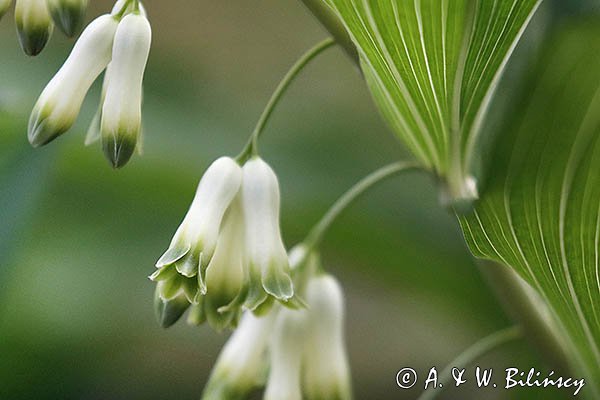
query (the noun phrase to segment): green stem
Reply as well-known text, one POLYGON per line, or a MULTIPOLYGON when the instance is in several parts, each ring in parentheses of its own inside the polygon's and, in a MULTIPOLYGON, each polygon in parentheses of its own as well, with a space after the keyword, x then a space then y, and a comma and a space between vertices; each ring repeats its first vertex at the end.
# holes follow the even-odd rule
POLYGON ((247 160, 250 156, 258 154, 258 140, 273 111, 277 105, 281 97, 285 92, 296 77, 310 61, 325 50, 336 44, 334 38, 328 38, 319 43, 306 52, 292 67, 283 78, 275 90, 265 108, 247 144, 241 154, 237 157, 238 161, 243 162, 247 160))
POLYGON ((326 232, 338 216, 353 202, 370 188, 388 178, 400 173, 422 168, 419 164, 410 162, 397 162, 383 167, 368 175, 353 186, 336 201, 322 218, 312 229, 304 242, 307 247, 311 249, 318 245, 326 232))
POLYGON ((358 65, 359 59, 356 48, 342 23, 332 10, 327 6, 323 0, 301 0, 308 9, 320 22, 335 39, 337 43, 341 46, 351 59, 358 65))
MULTIPOLYGON (((483 355, 504 344, 522 337, 522 332, 519 326, 514 326, 494 333, 478 341, 449 363, 445 369, 441 372, 437 381, 445 383, 445 387, 451 386, 446 383, 452 381, 452 370, 454 367, 459 368, 463 368, 470 364, 483 355)), ((427 389, 419 396, 417 400, 433 400, 441 391, 441 389, 427 389)))
POLYGON ((118 20, 121 20, 125 14, 127 10, 133 1, 135 1, 137 6, 139 6, 138 0, 128 0, 126 1, 125 1, 122 7, 115 16, 118 20))

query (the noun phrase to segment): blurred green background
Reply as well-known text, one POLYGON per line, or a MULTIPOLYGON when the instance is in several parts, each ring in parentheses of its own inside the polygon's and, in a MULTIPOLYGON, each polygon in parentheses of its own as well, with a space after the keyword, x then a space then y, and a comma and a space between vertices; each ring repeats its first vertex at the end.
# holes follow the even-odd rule
MULTIPOLYGON (((144 155, 135 157, 124 170, 112 171, 98 146, 83 147, 84 133, 97 106, 99 87, 90 92, 75 128, 43 149, 30 149, 25 130, 28 114, 39 92, 68 55, 73 43, 56 32, 46 50, 36 59, 26 58, 19 49, 11 13, 0 24, 0 399, 197 399, 227 334, 180 324, 163 331, 155 322, 152 305, 153 285, 147 278, 188 208, 202 171, 215 157, 238 154, 276 84, 299 55, 326 34, 298 0, 230 1, 180 0, 176 2, 147 2, 155 41, 145 79, 144 155)), ((439 369, 479 338, 511 324, 485 284, 467 250, 454 217, 439 206, 435 182, 423 174, 397 177, 365 196, 336 223, 322 247, 325 265, 341 279, 347 295, 347 335, 356 399, 413 399, 421 390, 400 390, 395 383, 396 372, 407 365, 421 372, 436 365, 439 369)), ((279 174, 282 196, 282 227, 288 247, 298 242, 338 196, 362 176, 391 161, 407 158, 407 152, 382 122, 358 71, 340 49, 333 49, 313 63, 287 93, 268 126, 261 144, 263 155, 279 174)), ((511 367, 549 371, 532 346, 521 340, 501 348, 477 362, 479 366, 501 370, 511 367)), ((439 399, 557 399, 570 397, 570 391, 551 389, 475 390, 471 384, 459 390, 448 388, 439 399)), ((111 9, 110 1, 94 1, 88 13, 89 18, 111 9)))

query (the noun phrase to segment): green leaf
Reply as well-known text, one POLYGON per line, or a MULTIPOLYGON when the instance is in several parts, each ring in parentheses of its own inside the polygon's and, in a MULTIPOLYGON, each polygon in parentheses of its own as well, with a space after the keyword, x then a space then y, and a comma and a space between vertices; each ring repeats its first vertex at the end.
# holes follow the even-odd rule
POLYGON ((477 158, 481 127, 491 99, 505 65, 519 39, 541 0, 412 0, 390 1, 368 0, 324 0, 332 7, 344 24, 358 50, 364 75, 379 108, 391 126, 424 165, 446 179, 451 197, 471 199, 477 196, 474 178, 478 162, 477 158))
POLYGON ((586 384, 595 387, 597 397, 600 382, 600 116, 600 25, 597 20, 565 29, 547 41, 548 47, 532 74, 515 109, 504 125, 491 163, 489 182, 473 213, 459 218, 469 247, 476 256, 496 260, 512 267, 541 294, 559 323, 560 330, 566 334, 568 349, 586 377, 586 384))

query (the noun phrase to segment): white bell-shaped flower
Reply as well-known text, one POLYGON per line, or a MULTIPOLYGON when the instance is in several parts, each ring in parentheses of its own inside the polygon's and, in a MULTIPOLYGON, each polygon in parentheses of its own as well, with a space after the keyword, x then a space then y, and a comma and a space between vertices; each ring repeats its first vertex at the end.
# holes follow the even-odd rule
POLYGON ((101 123, 102 140, 104 152, 115 168, 121 167, 129 160, 135 148, 141 129, 142 83, 151 45, 151 27, 146 17, 139 12, 135 12, 125 16, 118 25, 114 40, 110 73, 110 78, 107 84, 106 93, 102 110, 101 123))
POLYGON ((102 15, 88 25, 75 45, 71 53, 61 68, 44 89, 34 107, 29 121, 28 132, 28 137, 31 144, 36 147, 47 143, 66 131, 72 126, 79 112, 85 96, 91 85, 102 71, 106 68, 111 59, 112 45, 118 22, 112 15, 102 15))
POLYGON ((15 13, 15 20, 19 41, 22 48, 25 53, 30 56, 34 56, 38 54, 42 51, 49 39, 53 31, 54 26, 45 0, 16 0, 15 13))
POLYGON ((268 164, 258 157, 254 157, 243 166, 242 199, 242 205, 246 228, 246 254, 248 258, 249 278, 249 291, 245 306, 250 309, 255 309, 267 299, 269 294, 280 301, 286 301, 293 297, 293 286, 289 273, 290 268, 286 251, 281 235, 279 222, 280 200, 279 184, 275 174, 268 164))
POLYGON ((235 160, 228 157, 221 157, 212 163, 206 171, 199 183, 195 196, 187 213, 172 240, 168 249, 156 263, 157 270, 150 278, 158 282, 168 279, 172 279, 172 274, 182 277, 176 279, 192 278, 199 293, 206 293, 205 274, 206 269, 213 257, 218 240, 223 217, 239 190, 242 179, 242 170, 235 160))
POLYGON ((270 369, 264 396, 264 400, 302 400, 301 377, 301 367, 307 321, 307 310, 293 310, 282 307, 278 314, 271 337, 270 348, 270 369))
POLYGON ((277 314, 274 310, 265 316, 257 317, 248 311, 244 314, 236 331, 232 334, 218 358, 209 380, 203 393, 202 400, 235 400, 246 397, 252 390, 263 385, 267 374, 268 362, 267 347, 277 314))
POLYGON ((86 9, 88 4, 88 0, 46 0, 49 11, 55 23, 64 34, 72 38, 80 29, 84 21, 86 9))
POLYGON ((305 299, 308 305, 308 328, 306 334, 306 342, 303 361, 303 390, 305 399, 310 400, 330 399, 335 400, 350 400, 352 396, 350 380, 350 371, 345 347, 344 334, 344 299, 341 287, 337 280, 329 275, 320 275, 310 279, 306 288, 305 299))
POLYGON ((12 3, 12 0, 0 0, 0 19, 7 12, 10 7, 12 3))

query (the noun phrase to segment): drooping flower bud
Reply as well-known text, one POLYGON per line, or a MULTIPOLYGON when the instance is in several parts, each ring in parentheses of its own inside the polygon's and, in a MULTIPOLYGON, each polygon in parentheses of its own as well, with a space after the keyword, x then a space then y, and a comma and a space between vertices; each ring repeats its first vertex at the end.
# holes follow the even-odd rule
MULTIPOLYGON (((166 275, 167 279, 173 276, 177 277, 177 282, 193 283, 194 291, 191 295, 190 302, 199 302, 194 298, 207 292, 205 276, 206 270, 213 258, 219 237, 222 221, 226 212, 239 190, 242 179, 242 169, 234 160, 228 157, 221 157, 212 163, 206 171, 199 183, 195 196, 189 209, 173 238, 168 249, 156 263, 157 271, 149 278, 160 283, 166 275)), ((238 216, 233 215, 230 219, 232 234, 235 239, 236 233, 238 216)), ((230 245, 230 239, 224 239, 223 244, 224 252, 230 245)), ((168 298, 167 294, 163 294, 162 298, 168 298)), ((215 279, 218 283, 221 279, 215 279)))
POLYGON ((282 308, 279 313, 271 336, 270 351, 270 370, 265 391, 264 400, 302 400, 301 381, 301 373, 302 357, 305 339, 307 310, 293 310, 282 308))
POLYGON ((110 78, 107 84, 107 89, 102 111, 101 124, 102 141, 105 154, 115 168, 121 167, 129 160, 135 148, 141 129, 142 82, 151 44, 151 28, 147 18, 137 12, 125 16, 119 24, 115 35, 111 65, 110 78))
POLYGON ((202 400, 234 400, 245 398, 254 389, 263 385, 267 374, 268 362, 266 351, 277 313, 273 311, 262 317, 257 317, 247 311, 243 316, 237 329, 228 340, 218 359, 202 396, 202 400))
MULTIPOLYGON (((110 62, 104 74, 99 106, 88 128, 84 143, 87 146, 92 144, 101 139, 101 124, 102 110, 110 77, 110 62)), ((122 11, 126 4, 126 0, 118 0, 113 7, 111 14, 117 16, 122 11)), ((147 16, 146 11, 141 1, 139 4, 139 10, 142 16, 147 16)), ((132 12, 134 7, 133 3, 128 3, 125 12, 132 12)), ((141 140, 143 137, 143 130, 138 145, 138 150, 141 155, 141 140)))
POLYGON ((1 19, 8 10, 9 9, 12 2, 12 0, 0 0, 0 17, 1 19))
POLYGON ((38 55, 42 51, 49 39, 53 31, 53 23, 45 0, 16 0, 15 13, 15 19, 19 41, 22 49, 27 55, 32 56, 38 55))
POLYGON ((30 143, 35 147, 46 144, 69 129, 74 122, 79 112, 85 96, 91 85, 110 61, 113 40, 119 22, 110 15, 102 15, 88 25, 75 45, 71 53, 61 68, 44 89, 34 107, 29 121, 28 136, 30 143))
POLYGON ((305 398, 311 400, 329 399, 334 400, 350 400, 352 396, 350 380, 350 372, 345 348, 344 335, 344 300, 342 290, 337 280, 328 274, 311 278, 307 286, 305 295, 308 306, 308 325, 304 355, 303 378, 303 387, 305 398))
POLYGON ((46 0, 49 11, 55 23, 62 32, 69 37, 73 37, 80 29, 84 22, 86 9, 88 4, 88 0, 46 0))
POLYGON ((289 264, 287 254, 281 236, 279 221, 280 197, 278 180, 275 174, 268 164, 256 156, 243 166, 242 197, 242 204, 246 230, 245 238, 249 272, 249 291, 245 306, 253 311, 271 295, 281 301, 288 301, 294 294, 292 282, 289 275, 289 264))

